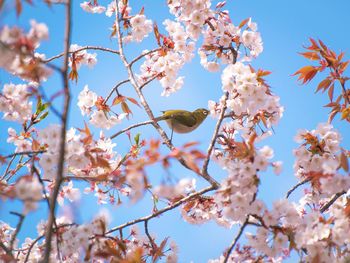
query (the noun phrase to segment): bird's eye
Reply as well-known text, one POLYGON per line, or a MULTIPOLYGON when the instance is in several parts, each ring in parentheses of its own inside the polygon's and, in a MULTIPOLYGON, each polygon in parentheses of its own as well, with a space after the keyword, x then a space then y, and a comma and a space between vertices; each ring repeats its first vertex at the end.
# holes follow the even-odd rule
POLYGON ((208 115, 208 111, 203 111, 204 116, 205 115, 208 115))

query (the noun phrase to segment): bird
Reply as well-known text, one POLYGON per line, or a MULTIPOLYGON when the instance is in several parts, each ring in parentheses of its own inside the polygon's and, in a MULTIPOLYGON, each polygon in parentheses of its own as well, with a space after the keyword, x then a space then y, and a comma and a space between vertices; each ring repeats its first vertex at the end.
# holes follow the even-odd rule
POLYGON ((154 119, 158 122, 159 121, 165 120, 167 124, 172 131, 171 136, 170 142, 173 136, 173 132, 180 133, 187 133, 191 132, 197 128, 206 118, 209 113, 208 109, 200 108, 192 112, 184 110, 170 110, 162 111, 163 115, 154 119))

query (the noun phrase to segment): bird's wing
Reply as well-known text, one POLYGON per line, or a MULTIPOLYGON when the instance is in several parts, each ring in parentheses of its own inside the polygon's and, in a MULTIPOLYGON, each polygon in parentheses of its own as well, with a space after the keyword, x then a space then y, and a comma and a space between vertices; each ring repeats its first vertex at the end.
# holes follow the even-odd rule
POLYGON ((180 111, 178 112, 173 112, 171 115, 170 119, 173 119, 185 126, 190 127, 191 127, 195 126, 197 122, 194 116, 191 112, 184 111, 180 111))

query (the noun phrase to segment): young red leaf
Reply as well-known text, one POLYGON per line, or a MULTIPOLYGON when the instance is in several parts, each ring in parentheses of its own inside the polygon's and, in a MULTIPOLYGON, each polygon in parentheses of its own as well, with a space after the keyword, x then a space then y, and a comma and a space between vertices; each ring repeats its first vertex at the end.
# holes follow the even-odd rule
POLYGON ((161 45, 160 40, 160 36, 157 24, 155 23, 154 22, 154 27, 153 27, 156 40, 157 40, 157 43, 160 47, 161 45))
POLYGON ((126 99, 126 97, 121 95, 119 95, 113 99, 112 105, 115 106, 113 105, 118 105, 120 103, 125 101, 126 99))
POLYGON ((328 90, 328 95, 331 102, 333 101, 334 88, 334 84, 332 84, 328 90))
POLYGON ((319 84, 315 92, 316 94, 319 90, 323 89, 324 90, 328 89, 329 85, 330 86, 332 82, 329 78, 325 78, 327 79, 322 80, 319 84))
POLYGON ((320 56, 315 52, 304 52, 302 53, 298 53, 301 55, 310 60, 319 60, 320 58, 320 56))
POLYGON ((293 76, 300 74, 298 78, 298 80, 302 80, 302 84, 304 84, 312 80, 312 78, 316 75, 318 71, 316 67, 312 66, 304 66, 304 67, 300 69, 295 73, 294 72, 293 76))
POLYGON ((77 82, 78 78, 78 72, 74 69, 72 69, 69 74, 68 77, 70 80, 77 82))
POLYGON ((133 113, 132 112, 125 101, 124 100, 121 104, 122 111, 125 113, 129 114, 133 113))
POLYGON ((130 97, 126 97, 130 102, 140 107, 141 107, 137 101, 133 98, 130 97))
POLYGON ((241 28, 246 25, 250 18, 248 18, 244 19, 239 25, 239 28, 241 28))
POLYGON ((22 11, 22 4, 21 0, 16 0, 16 6, 15 4, 16 9, 16 13, 18 17, 21 13, 22 11))

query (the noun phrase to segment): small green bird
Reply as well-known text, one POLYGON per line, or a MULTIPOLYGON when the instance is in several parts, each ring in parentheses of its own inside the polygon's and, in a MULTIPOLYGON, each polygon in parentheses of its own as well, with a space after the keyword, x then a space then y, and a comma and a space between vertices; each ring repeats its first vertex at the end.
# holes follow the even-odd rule
POLYGON ((163 115, 159 117, 156 118, 156 122, 157 121, 165 120, 167 124, 172 131, 171 135, 171 139, 172 141, 173 132, 180 133, 188 133, 194 130, 205 120, 209 113, 210 112, 206 109, 200 108, 192 112, 184 110, 170 110, 162 111, 163 115))

